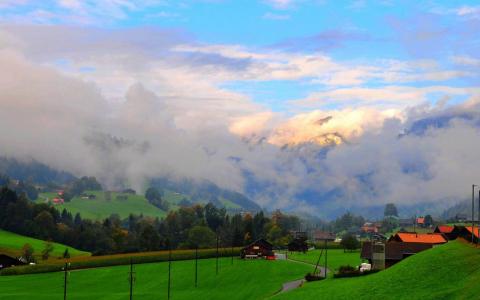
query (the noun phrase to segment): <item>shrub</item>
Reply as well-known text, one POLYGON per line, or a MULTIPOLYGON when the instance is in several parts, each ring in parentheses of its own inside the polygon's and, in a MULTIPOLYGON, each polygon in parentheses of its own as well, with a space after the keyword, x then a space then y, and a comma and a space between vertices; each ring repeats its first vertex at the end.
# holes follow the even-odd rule
POLYGON ((366 275, 378 272, 378 270, 372 270, 368 271, 360 272, 360 270, 354 267, 348 265, 346 266, 341 266, 338 271, 338 272, 334 274, 334 278, 340 278, 353 277, 366 275))

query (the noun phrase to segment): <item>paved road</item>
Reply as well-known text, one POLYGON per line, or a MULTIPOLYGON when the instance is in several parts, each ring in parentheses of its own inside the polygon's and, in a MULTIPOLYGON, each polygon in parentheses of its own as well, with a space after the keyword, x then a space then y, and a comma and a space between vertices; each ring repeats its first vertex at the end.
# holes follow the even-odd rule
MULTIPOLYGON (((305 279, 298 279, 300 280, 296 280, 288 282, 282 284, 282 288, 277 294, 285 292, 301 287, 306 281, 305 279)), ((318 271, 321 276, 325 276, 325 271, 330 272, 332 272, 331 271, 321 266, 318 266, 318 271)), ((289 259, 286 260, 297 263, 305 264, 314 267, 316 266, 313 264, 301 261, 289 259)))

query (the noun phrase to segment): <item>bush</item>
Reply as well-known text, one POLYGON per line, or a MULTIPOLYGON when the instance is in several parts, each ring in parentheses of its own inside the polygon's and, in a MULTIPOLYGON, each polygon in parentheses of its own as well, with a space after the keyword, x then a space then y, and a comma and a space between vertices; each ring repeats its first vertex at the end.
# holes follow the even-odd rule
POLYGON ((378 272, 378 270, 372 270, 368 271, 360 272, 360 270, 354 267, 348 265, 346 266, 341 266, 338 271, 338 272, 334 274, 334 278, 339 278, 354 277, 366 275, 378 272))
POLYGON ((317 281, 325 279, 326 278, 317 274, 307 273, 305 276, 305 280, 310 282, 311 281, 317 281))

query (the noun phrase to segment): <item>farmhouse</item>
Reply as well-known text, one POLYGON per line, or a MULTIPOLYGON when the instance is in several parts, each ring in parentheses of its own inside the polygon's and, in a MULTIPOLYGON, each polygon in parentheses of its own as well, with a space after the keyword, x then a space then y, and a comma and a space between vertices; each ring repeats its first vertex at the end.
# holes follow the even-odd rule
POLYGON ((316 230, 313 235, 313 238, 315 242, 326 241, 324 240, 331 241, 335 241, 336 237, 334 233, 317 230, 316 230))
POLYGON ((447 243, 447 239, 443 234, 439 233, 426 233, 404 232, 399 232, 392 236, 391 236, 388 242, 393 242, 416 243, 422 243, 434 245, 447 243))
POLYGON ((264 239, 259 239, 254 242, 248 245, 241 250, 241 258, 269 258, 274 257, 273 249, 273 245, 264 239))
POLYGON ((304 252, 304 253, 308 250, 308 246, 305 238, 295 238, 295 239, 291 241, 288 245, 288 251, 304 252))
POLYGON ((379 229, 374 223, 366 222, 366 224, 365 222, 361 228, 361 231, 365 233, 378 233, 379 229))
MULTIPOLYGON (((393 265, 407 257, 425 250, 432 248, 433 246, 432 244, 424 243, 415 243, 393 242, 387 242, 385 245, 385 269, 393 265)), ((372 253, 373 251, 373 246, 371 242, 364 242, 362 246, 361 257, 363 259, 368 260, 371 265, 373 262, 373 257, 372 253)))
POLYGON ((444 235, 448 240, 455 240, 458 236, 458 231, 454 231, 455 227, 450 225, 439 225, 434 229, 434 233, 440 233, 444 235))
POLYGON ((423 217, 419 217, 417 218, 416 219, 416 224, 422 227, 425 227, 425 218, 423 217))
POLYGON ((471 226, 455 226, 454 230, 452 231, 454 232, 459 236, 457 237, 461 237, 468 241, 472 241, 472 233, 473 235, 473 242, 476 243, 479 241, 479 227, 477 226, 473 227, 473 231, 471 226))
POLYGON ((4 254, 0 254, 0 270, 4 268, 8 268, 8 267, 20 265, 25 265, 25 263, 17 259, 4 254))

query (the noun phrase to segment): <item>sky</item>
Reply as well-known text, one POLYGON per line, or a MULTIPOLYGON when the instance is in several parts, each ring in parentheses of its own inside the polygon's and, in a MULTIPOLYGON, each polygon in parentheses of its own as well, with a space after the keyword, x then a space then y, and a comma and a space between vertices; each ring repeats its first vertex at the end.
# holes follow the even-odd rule
POLYGON ((0 85, 4 92, 0 99, 4 155, 35 159, 79 175, 94 174, 110 187, 126 184, 142 189, 149 178, 164 175, 202 179, 245 193, 264 207, 292 209, 324 215, 337 210, 395 202, 407 206, 422 204, 443 207, 466 196, 468 183, 476 180, 477 155, 469 150, 476 146, 480 71, 480 4, 476 1, 392 1, 265 0, 253 1, 202 0, 182 1, 156 0, 85 0, 0 0, 0 85), (458 180, 448 182, 453 174, 458 180))

